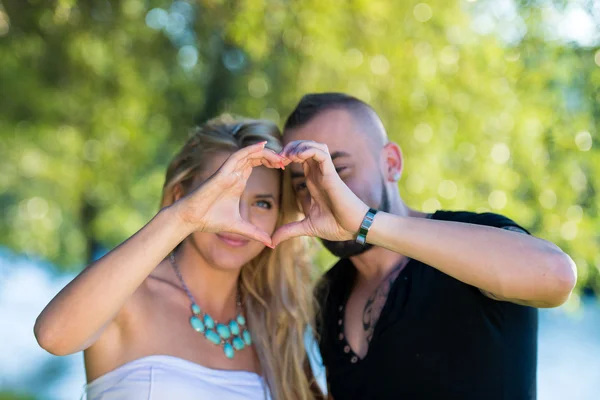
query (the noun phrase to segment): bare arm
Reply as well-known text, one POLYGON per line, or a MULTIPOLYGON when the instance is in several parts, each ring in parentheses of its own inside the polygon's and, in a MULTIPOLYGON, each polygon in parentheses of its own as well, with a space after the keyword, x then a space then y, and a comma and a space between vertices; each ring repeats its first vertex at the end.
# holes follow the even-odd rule
MULTIPOLYGON (((457 222, 428 220, 423 218, 403 217, 385 213, 377 213, 367 238, 367 242, 421 261, 461 281, 479 288, 487 297, 537 307, 555 307, 566 301, 576 283, 576 270, 573 261, 555 245, 546 241, 508 230, 457 222)), ((298 141, 287 144, 282 153, 289 161, 303 164, 307 192, 298 193, 303 199, 304 220, 288 224, 278 229, 272 238, 275 244, 292 237, 304 235, 313 236, 335 241, 354 240, 368 207, 346 186, 337 173, 326 145, 308 141, 298 141)))
POLYGON ((269 245, 271 241, 269 235, 243 220, 239 214, 239 198, 253 167, 262 164, 270 167, 275 163, 280 163, 279 157, 264 148, 264 143, 242 149, 231 156, 216 174, 187 196, 160 211, 152 220, 133 236, 99 260, 89 266, 62 290, 46 307, 36 321, 34 332, 40 346, 55 355, 64 355, 83 350, 92 345, 115 319, 135 291, 152 271, 168 254, 178 244, 192 232, 200 230, 207 232, 227 231, 241 234, 269 245))
POLYGON ((92 344, 90 339, 97 338, 118 313, 128 299, 151 272, 170 251, 189 234, 173 215, 173 209, 166 208, 162 211, 137 233, 98 261, 89 266, 63 289, 47 306, 37 319, 34 330, 37 339, 41 347, 56 355, 65 355, 80 351, 92 344))
POLYGON ((569 296, 576 282, 576 271, 573 261, 554 244, 528 235, 504 229, 458 222, 428 220, 421 218, 401 217, 385 213, 378 213, 367 237, 368 242, 419 260, 461 281, 479 288, 488 297, 536 307, 554 307, 563 303, 569 296))

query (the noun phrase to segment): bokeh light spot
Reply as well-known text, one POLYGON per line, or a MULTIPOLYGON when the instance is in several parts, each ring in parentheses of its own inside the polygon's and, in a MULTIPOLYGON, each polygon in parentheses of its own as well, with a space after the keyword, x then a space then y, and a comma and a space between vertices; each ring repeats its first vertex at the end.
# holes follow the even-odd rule
POLYGON ((161 30, 166 27, 169 20, 169 15, 167 11, 163 9, 159 8, 154 8, 149 11, 146 15, 145 21, 147 26, 155 30, 161 30))
POLYGON ((493 146, 491 153, 491 156, 493 161, 498 164, 505 164, 510 158, 510 150, 506 144, 502 143, 498 143, 493 146))
POLYGON ((432 9, 428 4, 424 3, 418 3, 413 9, 413 13, 416 20, 420 22, 426 22, 431 19, 433 14, 432 9))
POLYGON ((501 190, 495 190, 489 195, 488 200, 488 202, 493 209, 501 210, 502 209, 506 206, 507 201, 507 197, 505 192, 501 190))
POLYGON ((578 133, 575 138, 575 142, 580 151, 588 151, 591 149, 592 145, 592 138, 590 133, 586 131, 585 131, 578 133))

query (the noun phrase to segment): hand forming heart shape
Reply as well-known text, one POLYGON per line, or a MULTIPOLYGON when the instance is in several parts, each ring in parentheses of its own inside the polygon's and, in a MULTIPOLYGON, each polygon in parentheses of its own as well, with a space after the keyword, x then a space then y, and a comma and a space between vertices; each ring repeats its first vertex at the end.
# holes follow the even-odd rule
POLYGON ((182 221, 190 226, 191 231, 200 230, 206 232, 225 232, 236 233, 261 242, 271 248, 288 239, 300 236, 312 236, 337 241, 353 239, 368 208, 344 183, 337 173, 326 145, 308 141, 296 141, 289 144, 278 154, 265 148, 266 141, 249 146, 232 154, 215 174, 190 193, 172 205, 180 210, 182 221), (239 201, 253 168, 260 165, 270 168, 283 168, 293 162, 302 164, 306 181, 307 189, 297 193, 300 197, 305 219, 282 226, 272 236, 242 218, 239 212, 239 201))

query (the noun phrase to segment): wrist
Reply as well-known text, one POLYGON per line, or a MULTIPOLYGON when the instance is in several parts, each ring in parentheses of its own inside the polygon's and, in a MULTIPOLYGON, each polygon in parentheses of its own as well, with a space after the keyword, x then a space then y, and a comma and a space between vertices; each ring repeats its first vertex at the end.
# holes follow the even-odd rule
POLYGON ((185 208, 181 201, 179 201, 160 210, 158 213, 164 215, 166 220, 175 225, 176 229, 181 231, 182 235, 188 236, 194 232, 201 231, 201 224, 195 223, 190 211, 185 209, 185 208))
POLYGON ((374 221, 375 217, 378 212, 378 210, 371 208, 369 208, 364 217, 362 221, 357 235, 355 241, 359 244, 364 246, 367 242, 367 236, 374 221))
MULTIPOLYGON (((401 216, 379 211, 369 231, 367 239, 367 243, 377 246, 389 248, 390 244, 398 245, 401 242, 403 247, 407 237, 406 233, 411 231, 409 224, 411 217, 401 216)), ((405 248, 402 249, 402 254, 404 254, 405 248)))
POLYGON ((350 229, 347 229, 349 240, 355 240, 360 231, 363 221, 367 213, 371 208, 362 202, 357 206, 356 211, 352 212, 353 220, 350 224, 350 229))

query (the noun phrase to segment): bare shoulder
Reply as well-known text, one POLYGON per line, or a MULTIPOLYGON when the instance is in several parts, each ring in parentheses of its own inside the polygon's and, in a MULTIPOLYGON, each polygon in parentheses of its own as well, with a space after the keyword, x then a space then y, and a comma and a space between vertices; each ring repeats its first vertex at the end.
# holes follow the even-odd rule
POLYGON ((94 340, 92 345, 84 353, 87 378, 90 381, 118 367, 126 361, 137 358, 138 353, 142 355, 145 351, 143 342, 139 340, 141 334, 152 321, 152 315, 151 310, 156 299, 168 284, 163 261, 155 269, 142 283, 126 301, 121 309, 108 325, 103 328, 101 334, 94 340))
POLYGON ((165 315, 170 315, 173 310, 181 308, 188 309, 188 300, 187 296, 171 266, 168 259, 162 261, 143 282, 133 295, 123 311, 123 317, 130 321, 135 321, 136 325, 140 322, 139 319, 143 318, 147 323, 149 318, 155 321, 161 311, 165 315))
POLYGON ((135 291, 125 304, 118 318, 120 324, 127 323, 152 310, 156 303, 170 297, 173 292, 180 291, 176 277, 171 268, 169 262, 165 259, 157 266, 135 291))
POLYGON ((164 291, 176 290, 180 290, 180 285, 168 259, 162 261, 148 277, 145 281, 145 289, 150 292, 146 294, 163 294, 164 291))

